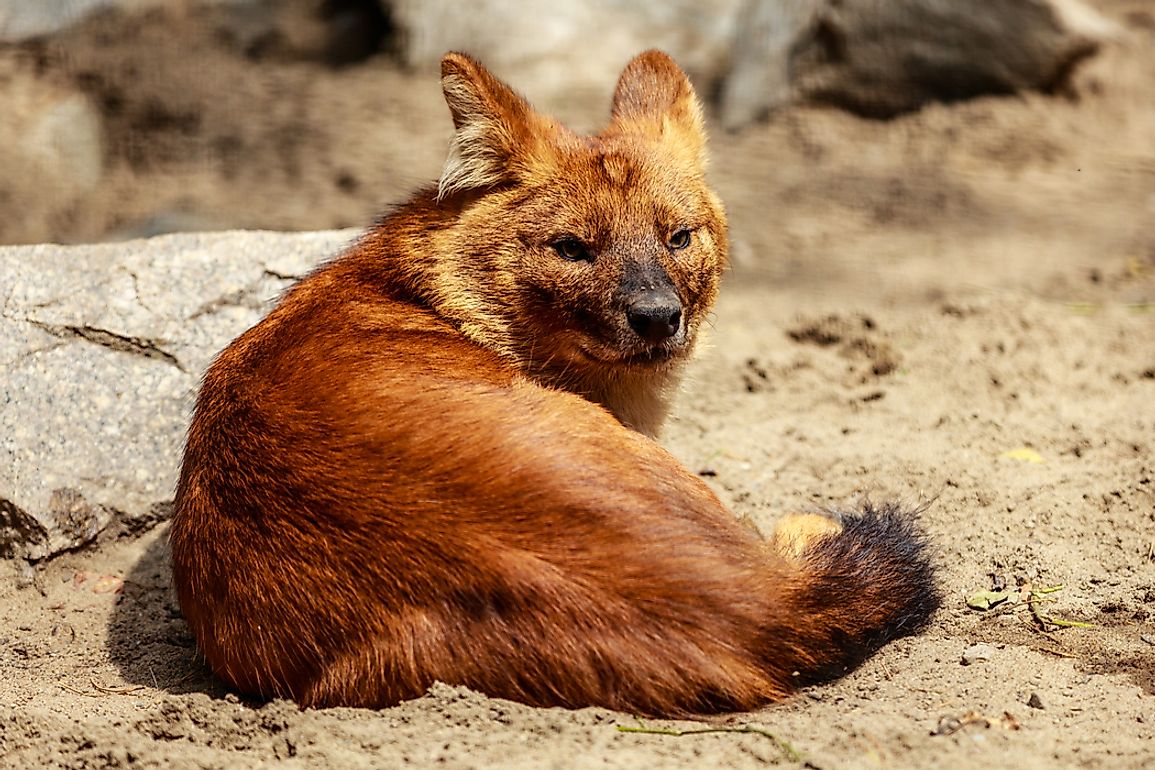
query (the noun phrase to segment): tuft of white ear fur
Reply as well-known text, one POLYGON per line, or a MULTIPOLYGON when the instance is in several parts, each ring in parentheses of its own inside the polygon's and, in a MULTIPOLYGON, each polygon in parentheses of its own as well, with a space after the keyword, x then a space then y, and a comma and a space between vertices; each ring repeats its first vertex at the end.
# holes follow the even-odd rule
POLYGON ((451 52, 442 59, 442 89, 456 128, 438 187, 438 199, 460 192, 490 187, 511 179, 516 158, 524 143, 532 141, 533 133, 530 124, 535 115, 526 101, 477 62, 464 54, 451 52))
POLYGON ((652 49, 641 53, 628 63, 618 81, 612 103, 613 123, 622 130, 658 131, 668 144, 704 169, 707 161, 705 123, 702 109, 690 80, 673 59, 662 51, 652 49))

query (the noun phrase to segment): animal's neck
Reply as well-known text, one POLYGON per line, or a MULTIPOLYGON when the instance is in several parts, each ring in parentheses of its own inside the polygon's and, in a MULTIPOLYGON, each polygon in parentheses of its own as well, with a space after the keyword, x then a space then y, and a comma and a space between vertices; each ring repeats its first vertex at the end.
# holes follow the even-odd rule
POLYGON ((492 277, 471 275, 469 265, 457 263, 455 252, 442 241, 457 213, 438 204, 429 194, 395 212, 369 233, 352 253, 358 272, 403 299, 423 305, 448 321, 470 340, 498 354, 524 375, 548 387, 570 392, 605 407, 623 424, 646 435, 656 436, 664 423, 672 396, 680 380, 680 365, 674 364, 652 369, 564 365, 556 368, 533 361, 502 312, 474 294, 476 284, 492 277))
POLYGON ((542 372, 530 375, 549 386, 572 392, 604 407, 626 426, 651 437, 658 436, 669 412, 670 405, 681 380, 681 365, 671 364, 659 370, 617 369, 602 367, 580 371, 572 369, 560 373, 542 372))

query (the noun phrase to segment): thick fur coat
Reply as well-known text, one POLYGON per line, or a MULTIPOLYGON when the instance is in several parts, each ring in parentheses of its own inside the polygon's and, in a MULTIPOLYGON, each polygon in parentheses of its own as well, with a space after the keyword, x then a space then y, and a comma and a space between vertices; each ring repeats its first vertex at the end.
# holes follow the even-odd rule
POLYGON ((467 55, 448 54, 441 79, 456 131, 441 183, 388 214, 347 252, 299 282, 267 317, 224 350, 205 376, 188 437, 171 537, 174 577, 183 612, 210 666, 230 687, 256 696, 292 698, 306 706, 383 706, 420 695, 437 679, 536 705, 604 706, 657 716, 754 708, 810 682, 845 673, 887 640, 922 627, 939 602, 922 542, 907 515, 891 507, 843 516, 786 516, 768 542, 734 519, 705 484, 654 442, 683 365, 714 302, 727 257, 725 212, 704 178, 706 155, 702 113, 688 79, 670 58, 652 50, 632 60, 617 83, 610 125, 595 137, 578 136, 541 114, 467 55))

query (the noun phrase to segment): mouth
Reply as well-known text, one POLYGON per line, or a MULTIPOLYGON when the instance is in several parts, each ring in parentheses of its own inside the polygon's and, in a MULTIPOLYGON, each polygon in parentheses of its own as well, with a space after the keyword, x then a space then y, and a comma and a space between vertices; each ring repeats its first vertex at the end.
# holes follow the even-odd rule
POLYGON ((603 365, 620 367, 659 368, 676 360, 684 355, 685 349, 660 346, 656 346, 635 352, 623 352, 615 351, 607 353, 601 351, 595 352, 583 346, 580 351, 589 359, 603 365))
POLYGON ((659 366, 672 361, 679 356, 679 351, 662 347, 655 347, 639 353, 628 355, 618 360, 619 364, 624 365, 647 366, 659 366))
POLYGON ((609 369, 631 369, 656 371, 687 358, 693 347, 694 334, 685 322, 676 334, 657 341, 646 340, 632 329, 615 329, 609 324, 595 324, 590 322, 569 333, 567 341, 570 355, 591 364, 609 369))

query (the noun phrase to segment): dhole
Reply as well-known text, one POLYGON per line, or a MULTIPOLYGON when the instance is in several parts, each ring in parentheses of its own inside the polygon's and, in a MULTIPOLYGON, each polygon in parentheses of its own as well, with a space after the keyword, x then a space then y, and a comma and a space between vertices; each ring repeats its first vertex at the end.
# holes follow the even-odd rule
POLYGON ((174 579, 185 616, 215 674, 241 693, 293 699, 306 706, 383 706, 419 696, 437 680, 536 705, 602 706, 655 716, 750 709, 855 666, 888 639, 919 629, 938 605, 932 572, 910 519, 892 507, 839 517, 787 516, 768 542, 735 520, 708 488, 652 440, 716 293, 728 252, 722 204, 704 181, 705 141, 701 110, 686 76, 668 56, 652 50, 631 61, 617 84, 609 127, 594 137, 579 136, 539 113, 474 60, 451 52, 442 62, 442 86, 457 130, 440 183, 387 215, 353 248, 299 282, 266 318, 231 344, 206 373, 187 441, 171 536, 174 579))

